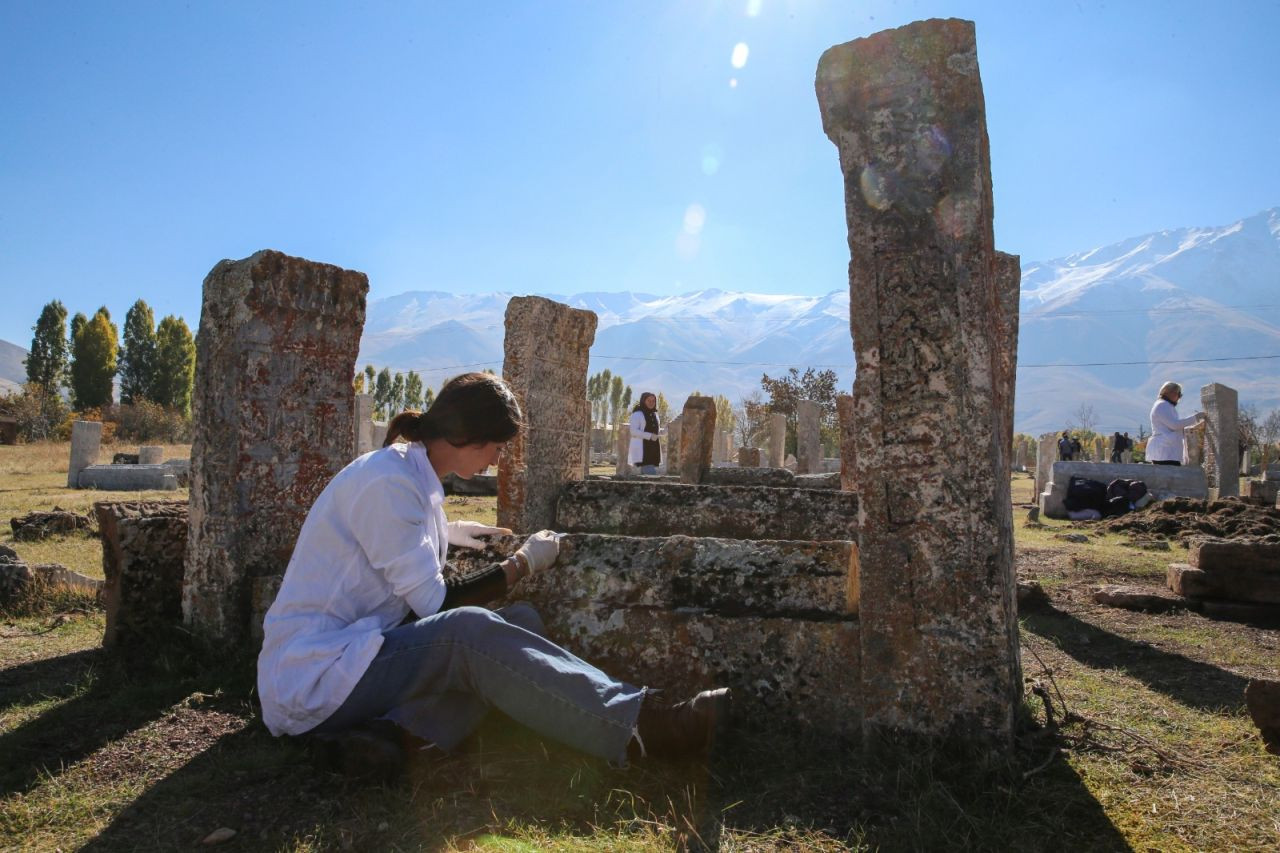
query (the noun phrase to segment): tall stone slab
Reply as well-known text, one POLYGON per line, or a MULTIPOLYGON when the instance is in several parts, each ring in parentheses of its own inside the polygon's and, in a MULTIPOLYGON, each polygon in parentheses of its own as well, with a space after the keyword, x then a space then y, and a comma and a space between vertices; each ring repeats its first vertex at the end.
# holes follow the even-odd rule
POLYGON ((82 470, 96 463, 101 448, 102 423, 98 421, 86 421, 78 420, 72 422, 72 427, 67 485, 68 488, 78 488, 79 475, 82 470))
POLYGON ((1051 480, 1051 472, 1053 463, 1057 460, 1057 442, 1060 436, 1056 433, 1047 433, 1041 435, 1038 440, 1036 455, 1035 486, 1037 494, 1045 489, 1051 480))
POLYGON ((506 309, 503 375, 520 401, 526 424, 521 433, 507 444, 499 460, 497 523, 521 533, 553 527, 556 499, 563 484, 583 479, 587 468, 586 448, 583 432, 590 416, 586 388, 588 358, 598 322, 594 312, 572 308, 539 296, 512 297, 506 309))
POLYGON ((837 394, 836 405, 840 432, 841 482, 841 489, 845 491, 856 492, 856 460, 854 400, 851 394, 837 394))
POLYGON ((986 741, 1009 748, 1021 686, 1014 590, 1009 467, 1007 372, 1001 354, 1011 338, 1002 314, 1008 311, 993 244, 990 166, 983 97, 972 22, 930 19, 826 50, 818 66, 816 86, 825 132, 837 147, 844 178, 850 252, 851 327, 857 362, 855 400, 861 605, 863 732, 870 745, 887 732, 986 741))
POLYGON ((820 473, 822 464, 822 449, 820 429, 821 415, 821 406, 817 402, 808 400, 798 400, 797 405, 797 474, 820 473))
POLYGON ((374 444, 374 398, 372 394, 355 394, 354 427, 354 451, 356 457, 376 449, 379 445, 374 444))
POLYGON ((993 402, 996 414, 1000 419, 1000 443, 1010 453, 1014 438, 1013 422, 1019 323, 1020 285, 1021 276, 1020 256, 997 251, 995 255, 995 280, 998 309, 991 319, 995 325, 996 375, 993 387, 993 402))
POLYGON ((678 474, 679 468, 680 446, 683 422, 682 417, 678 415, 667 424, 667 454, 665 460, 667 474, 678 474))
POLYGON ((238 641, 248 635, 253 579, 283 574, 306 513, 326 483, 352 459, 354 392, 351 382, 363 325, 368 282, 363 273, 263 250, 244 260, 219 262, 204 280, 193 402, 193 438, 190 489, 190 527, 182 605, 184 621, 197 630, 226 641, 238 641))
POLYGON ((630 424, 623 424, 619 426, 616 445, 615 477, 626 477, 629 473, 630 424))
MULTIPOLYGON (((1217 497, 1239 496, 1240 458, 1239 442, 1238 395, 1237 390, 1218 383, 1214 383, 1201 388, 1201 400, 1206 419, 1204 430, 1204 466, 1210 489, 1217 489, 1217 497)), ((1188 431, 1187 440, 1192 443, 1198 438, 1194 431, 1188 431)))
POLYGON ((786 438, 786 416, 782 414, 771 414, 769 418, 769 467, 776 468, 784 467, 786 454, 785 450, 786 438))
POLYGON ((716 411, 714 398, 692 395, 687 400, 681 414, 680 447, 678 458, 678 472, 682 483, 697 484, 703 482, 712 461, 712 447, 715 440, 716 411))
POLYGON ((749 447, 740 447, 737 453, 738 466, 746 468, 756 468, 762 466, 762 455, 759 448, 749 447))

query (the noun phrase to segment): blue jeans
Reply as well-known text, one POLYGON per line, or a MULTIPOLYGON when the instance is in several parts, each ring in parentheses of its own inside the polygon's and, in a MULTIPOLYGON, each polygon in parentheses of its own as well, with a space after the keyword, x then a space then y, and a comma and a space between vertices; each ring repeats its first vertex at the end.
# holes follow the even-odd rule
POLYGON ((492 706, 538 733, 595 756, 624 765, 645 690, 614 679, 545 638, 541 619, 530 605, 517 604, 494 611, 478 607, 459 607, 385 631, 382 647, 344 704, 312 732, 328 735, 374 719, 387 719, 445 751, 451 750, 476 728, 492 706))

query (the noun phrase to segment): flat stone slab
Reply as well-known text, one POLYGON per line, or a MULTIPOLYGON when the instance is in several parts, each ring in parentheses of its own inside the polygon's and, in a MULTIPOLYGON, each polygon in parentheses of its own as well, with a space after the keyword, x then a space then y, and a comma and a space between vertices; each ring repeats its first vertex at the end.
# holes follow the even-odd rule
POLYGON ((1232 540, 1194 540, 1189 547, 1189 563, 1194 567, 1208 571, 1228 571, 1245 570, 1280 573, 1280 544, 1230 541, 1232 540))
POLYGON ((705 479, 706 484, 726 486, 734 485, 788 487, 798 485, 796 475, 784 468, 754 467, 719 467, 710 470, 705 479))
POLYGON ((77 483, 80 489, 89 489, 124 491, 163 490, 176 490, 178 486, 178 476, 172 468, 165 464, 139 465, 91 465, 80 471, 77 483))
POLYGON ((1119 585, 1106 585, 1093 593, 1093 600, 1097 603, 1107 606, 1136 611, 1158 613, 1180 608, 1188 608, 1193 604, 1186 599, 1166 591, 1150 588, 1119 585))
POLYGON ((1107 484, 1116 479, 1131 479, 1144 481, 1149 492, 1158 500, 1179 496, 1200 499, 1208 498, 1208 489, 1203 469, 1197 467, 1163 466, 1144 464, 1069 462, 1053 462, 1046 487, 1039 496, 1039 508, 1046 517, 1058 519, 1068 518, 1064 503, 1071 476, 1083 477, 1107 484))
POLYGON ((1205 599, 1218 599, 1256 604, 1280 605, 1280 573, 1240 569, 1225 571, 1208 571, 1182 563, 1173 563, 1169 565, 1167 578, 1169 588, 1176 593, 1192 598, 1205 599))
POLYGON ((568 484, 562 489, 557 508, 556 529, 580 534, 590 532, 632 536, 663 536, 682 535, 757 540, 852 540, 857 529, 858 497, 850 492, 828 490, 751 486, 721 486, 639 481, 603 481, 591 480, 568 484))

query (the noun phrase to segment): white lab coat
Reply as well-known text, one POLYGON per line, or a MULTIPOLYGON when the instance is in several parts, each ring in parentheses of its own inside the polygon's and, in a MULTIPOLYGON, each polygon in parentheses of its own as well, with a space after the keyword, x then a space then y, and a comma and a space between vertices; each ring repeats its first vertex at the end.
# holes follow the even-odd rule
POLYGON ((644 413, 638 410, 632 413, 629 420, 630 436, 628 451, 628 460, 631 465, 639 465, 643 458, 643 443, 644 439, 657 440, 659 436, 655 433, 645 433, 646 423, 644 413))
POLYGON ((1199 419, 1198 414, 1179 419, 1175 405, 1160 397, 1153 406, 1150 415, 1152 435, 1147 444, 1145 454, 1146 460, 1150 462, 1161 461, 1174 461, 1187 464, 1183 432, 1186 427, 1196 424, 1199 419))
POLYGON ((421 443, 395 444, 361 456, 341 471, 323 490, 305 520, 277 596, 264 621, 264 643, 258 661, 258 687, 265 723, 272 734, 302 734, 327 719, 345 701, 383 644, 383 631, 399 624, 411 609, 422 618, 437 613, 446 592, 442 571, 447 555, 447 522, 443 511, 444 491, 421 443))

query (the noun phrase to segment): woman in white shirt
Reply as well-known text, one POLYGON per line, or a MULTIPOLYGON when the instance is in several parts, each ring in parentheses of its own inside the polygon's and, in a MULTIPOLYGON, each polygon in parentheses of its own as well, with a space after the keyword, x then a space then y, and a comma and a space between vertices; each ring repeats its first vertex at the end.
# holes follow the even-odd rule
POLYGON ((641 474, 656 475, 661 459, 659 439, 660 427, 656 411, 656 395, 649 392, 643 392, 629 419, 630 437, 628 460, 631 465, 638 467, 641 474))
POLYGON ((1186 459, 1184 430, 1190 427, 1199 427, 1203 422, 1203 412, 1184 418, 1179 418, 1175 407, 1182 396, 1182 388, 1177 382, 1166 382, 1160 388, 1157 400, 1153 406, 1150 415, 1152 434, 1146 446, 1145 457, 1149 463, 1164 465, 1182 465, 1186 459))
POLYGON ((446 522, 441 478, 451 473, 466 479, 488 468, 523 425, 519 405, 506 384, 492 374, 470 373, 449 380, 426 413, 404 412, 389 423, 385 447, 359 457, 335 476, 314 503, 301 530, 279 592, 264 621, 264 644, 258 660, 258 687, 266 725, 274 735, 323 735, 339 768, 355 775, 393 776, 401 769, 406 749, 431 745, 450 751, 476 728, 491 706, 544 735, 608 760, 624 763, 629 755, 688 756, 708 750, 718 720, 728 713, 728 690, 707 691, 674 706, 661 706, 642 688, 618 681, 545 638, 539 614, 525 604, 490 610, 480 606, 501 596, 526 573, 548 570, 558 558, 558 537, 549 530, 534 534, 508 560, 467 576, 444 579, 448 545, 480 547, 476 536, 508 531, 464 521, 446 522))

